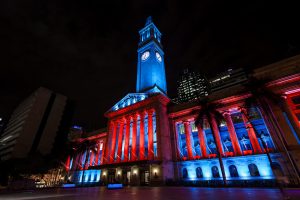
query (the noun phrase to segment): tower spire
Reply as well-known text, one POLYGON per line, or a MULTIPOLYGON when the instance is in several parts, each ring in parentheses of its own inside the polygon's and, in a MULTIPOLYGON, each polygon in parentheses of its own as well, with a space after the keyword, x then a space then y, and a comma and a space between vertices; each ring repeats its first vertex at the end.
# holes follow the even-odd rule
POLYGON ((152 17, 150 16, 148 16, 146 20, 146 22, 145 26, 150 25, 148 24, 152 23, 152 17))

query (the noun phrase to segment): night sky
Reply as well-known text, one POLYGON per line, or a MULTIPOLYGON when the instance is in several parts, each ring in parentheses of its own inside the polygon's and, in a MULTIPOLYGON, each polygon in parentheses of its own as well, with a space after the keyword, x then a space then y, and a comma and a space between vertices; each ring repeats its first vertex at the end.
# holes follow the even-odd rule
POLYGON ((147 16, 151 15, 154 22, 163 34, 162 42, 165 53, 165 61, 169 96, 174 97, 176 89, 176 81, 180 73, 187 67, 201 72, 209 78, 226 69, 243 67, 249 69, 265 65, 300 53, 299 7, 291 4, 287 1, 237 1, 229 1, 199 0, 195 2, 184 0, 178 2, 174 0, 165 1, 151 0, 146 1, 136 0, 132 1, 116 0, 103 1, 97 0, 73 1, 65 0, 0 0, 0 72, 1 76, 0 83, 0 116, 7 118, 20 101, 41 86, 65 95, 76 102, 77 106, 73 122, 90 129, 94 129, 106 126, 106 121, 102 114, 129 92, 135 92, 138 35, 138 31, 144 26, 147 16))

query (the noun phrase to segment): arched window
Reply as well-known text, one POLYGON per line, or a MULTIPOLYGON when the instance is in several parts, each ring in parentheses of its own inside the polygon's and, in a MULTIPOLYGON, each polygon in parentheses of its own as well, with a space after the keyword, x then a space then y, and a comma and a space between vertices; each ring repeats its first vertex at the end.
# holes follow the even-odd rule
POLYGON ((183 173, 182 171, 183 175, 182 175, 184 179, 187 178, 188 178, 188 172, 186 168, 183 168, 183 173))
POLYGON ((233 177, 239 177, 239 175, 237 169, 235 165, 230 165, 229 168, 230 176, 233 177))
POLYGON ((201 167, 197 167, 196 170, 196 174, 197 178, 203 178, 203 173, 201 167))
POLYGON ((219 171, 217 166, 214 166, 210 169, 212 170, 212 174, 214 178, 219 178, 220 176, 219 171))
POLYGON ((260 174, 256 165, 254 164, 249 164, 248 167, 249 171, 251 176, 260 176, 260 174))

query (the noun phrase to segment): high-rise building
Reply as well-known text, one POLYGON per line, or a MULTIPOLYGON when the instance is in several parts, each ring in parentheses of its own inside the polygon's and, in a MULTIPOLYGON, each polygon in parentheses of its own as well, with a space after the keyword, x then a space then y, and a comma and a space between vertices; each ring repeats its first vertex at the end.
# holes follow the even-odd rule
POLYGON ((176 99, 173 100, 176 102, 181 103, 191 101, 208 95, 208 83, 207 79, 198 72, 190 71, 186 68, 183 73, 183 74, 178 81, 177 94, 178 95, 176 99))
POLYGON ((60 133, 63 129, 67 130, 65 126, 70 118, 66 112, 68 112, 67 98, 60 94, 55 93, 45 88, 41 87, 18 105, 11 116, 6 128, 0 138, 0 160, 7 160, 11 158, 26 158, 29 154, 38 152, 43 155, 50 154, 55 143, 60 143, 63 141, 56 141, 56 139, 62 140, 64 133, 60 133))
POLYGON ((221 73, 210 79, 209 80, 210 88, 210 92, 215 92, 226 88, 231 87, 236 85, 245 83, 248 79, 247 75, 243 68, 240 68, 236 69, 229 69, 226 71, 221 73))
POLYGON ((2 117, 0 117, 0 136, 1 136, 4 126, 4 121, 2 117))

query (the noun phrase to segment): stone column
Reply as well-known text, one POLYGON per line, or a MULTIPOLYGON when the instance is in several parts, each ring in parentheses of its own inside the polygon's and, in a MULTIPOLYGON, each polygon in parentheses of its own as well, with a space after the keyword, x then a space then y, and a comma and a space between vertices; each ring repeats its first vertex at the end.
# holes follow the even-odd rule
POLYGON ((115 149, 116 145, 116 139, 118 124, 118 122, 114 122, 114 127, 112 136, 111 149, 109 161, 112 162, 114 162, 115 149))
POLYGON ((106 144, 105 147, 106 145, 104 156, 104 163, 109 163, 110 159, 110 154, 109 150, 111 149, 111 146, 109 146, 110 142, 112 139, 112 138, 114 127, 115 126, 113 121, 110 121, 109 127, 109 131, 106 144))
MULTIPOLYGON (((104 153, 106 149, 106 145, 107 139, 104 139, 102 142, 103 142, 102 147, 102 154, 100 160, 101 158, 100 163, 103 164, 104 157, 104 153)), ((101 145, 101 144, 100 142, 100 144, 99 149, 101 145)))
POLYGON ((153 147, 153 122, 152 118, 153 114, 154 111, 151 109, 149 110, 148 111, 148 160, 153 160, 154 156, 153 147))
POLYGON ((89 154, 90 152, 90 158, 88 167, 89 166, 93 166, 94 152, 95 151, 91 150, 90 150, 89 154))
POLYGON ((100 140, 98 144, 97 142, 97 151, 95 161, 95 165, 98 165, 99 156, 100 152, 100 140))
POLYGON ((117 158, 117 162, 121 162, 122 145, 123 133, 124 126, 124 122, 122 119, 120 122, 120 126, 118 140, 118 145, 117 158))
POLYGON ((182 123, 184 123, 184 127, 186 138, 187 151, 188 155, 188 159, 193 159, 193 154, 192 149, 191 138, 190 123, 191 122, 186 121, 184 122, 182 123))
POLYGON ((202 127, 199 124, 197 127, 198 133, 198 137, 200 145, 201 153, 202 153, 202 157, 206 158, 208 157, 207 152, 206 142, 205 138, 205 134, 202 127))
POLYGON ((234 125, 232 121, 232 119, 229 112, 225 112, 227 113, 224 113, 224 116, 228 130, 230 137, 231 142, 232 142, 234 153, 236 155, 242 155, 242 153, 237 136, 235 130, 234 125))
POLYGON ((144 133, 144 118, 145 114, 146 113, 142 112, 140 114, 140 144, 139 149, 140 147, 139 152, 140 150, 139 156, 140 154, 140 160, 144 160, 145 158, 145 150, 144 146, 145 142, 144 133))
POLYGON ((135 114, 132 116, 133 120, 132 136, 132 142, 131 155, 131 159, 129 160, 134 161, 136 160, 136 145, 137 129, 137 115, 135 114))
POLYGON ((248 121, 247 117, 244 115, 246 115, 245 110, 242 113, 242 117, 246 128, 248 133, 249 139, 251 143, 254 150, 254 152, 255 154, 260 153, 262 153, 262 151, 254 130, 254 129, 250 121, 248 121))
POLYGON ((222 156, 224 152, 223 148, 220 134, 218 126, 216 120, 214 116, 211 116, 211 123, 212 127, 210 127, 213 131, 214 135, 215 133, 215 137, 216 141, 215 142, 219 151, 222 156))
POLYGON ((125 141, 124 156, 124 161, 128 161, 129 145, 130 129, 130 123, 131 119, 132 118, 128 117, 126 119, 126 126, 125 141))

